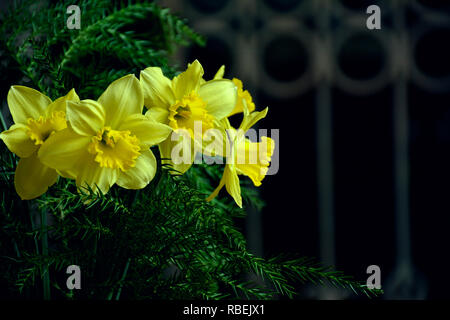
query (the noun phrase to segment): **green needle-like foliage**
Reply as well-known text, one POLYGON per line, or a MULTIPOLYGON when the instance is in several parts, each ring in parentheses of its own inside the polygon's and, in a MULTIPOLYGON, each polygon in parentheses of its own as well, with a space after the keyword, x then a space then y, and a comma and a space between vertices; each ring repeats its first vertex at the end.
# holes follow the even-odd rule
MULTIPOLYGON (((79 191, 72 180, 61 179, 36 201, 21 201, 14 189, 14 173, 18 159, 0 141, 0 297, 17 298, 43 298, 46 277, 50 280, 51 298, 66 299, 221 299, 227 298, 270 299, 282 295, 293 298, 298 290, 296 283, 330 284, 374 297, 381 292, 370 290, 362 284, 330 268, 321 267, 307 259, 275 257, 270 259, 258 257, 248 251, 244 236, 235 221, 245 218, 245 212, 226 196, 217 198, 209 203, 204 200, 220 179, 224 167, 217 165, 195 165, 184 175, 174 175, 171 168, 158 162, 159 169, 155 178, 145 189, 137 191, 114 187, 105 195, 97 196, 91 190, 79 191), (82 290, 69 290, 66 286, 66 267, 78 264, 82 272, 82 290), (40 220, 42 212, 47 221, 45 225, 40 220)), ((65 94, 74 87, 81 97, 96 99, 113 80, 130 73, 136 73, 149 66, 160 66, 168 77, 176 75, 177 67, 169 65, 169 57, 178 45, 203 44, 204 40, 187 26, 186 22, 155 3, 136 1, 85 0, 80 2, 81 14, 81 30, 66 29, 66 10, 72 1, 43 2, 25 1, 18 3, 1 19, 0 40, 1 68, 2 102, 10 85, 21 84, 36 88, 54 99, 65 94)), ((244 181, 241 185, 244 204, 260 210, 264 205, 255 189, 244 181)))

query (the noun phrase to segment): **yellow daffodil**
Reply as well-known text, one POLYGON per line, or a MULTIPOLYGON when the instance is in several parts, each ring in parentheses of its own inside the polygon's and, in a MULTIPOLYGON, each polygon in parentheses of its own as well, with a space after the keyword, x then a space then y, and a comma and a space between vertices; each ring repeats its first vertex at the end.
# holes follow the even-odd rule
POLYGON ((196 60, 188 66, 187 70, 170 80, 164 76, 160 68, 150 67, 140 72, 140 79, 144 94, 144 103, 148 110, 146 114, 157 121, 170 126, 177 133, 182 129, 188 132, 189 136, 179 134, 181 140, 173 141, 170 137, 159 145, 162 158, 170 159, 174 147, 179 143, 187 145, 185 150, 190 150, 191 154, 187 158, 191 162, 175 163, 171 161, 164 161, 172 164, 175 169, 183 173, 190 167, 194 159, 194 143, 198 142, 194 135, 194 123, 201 121, 202 125, 202 133, 209 129, 214 127, 216 122, 221 120, 228 116, 236 106, 237 90, 235 85, 231 80, 219 79, 208 81, 202 79, 204 72, 200 63, 196 60))
POLYGON ((1 133, 0 137, 5 143, 9 150, 20 157, 16 170, 14 180, 16 191, 23 200, 28 200, 38 197, 47 191, 48 188, 56 182, 58 175, 57 171, 41 163, 38 157, 38 152, 48 139, 61 130, 67 127, 65 114, 66 110, 66 101, 80 101, 73 88, 66 96, 61 97, 54 101, 38 91, 24 86, 12 86, 8 92, 7 101, 14 123, 9 129, 1 133))
MULTIPOLYGON (((232 111, 228 116, 231 116, 244 111, 244 104, 246 104, 249 112, 253 112, 255 109, 255 105, 252 98, 251 94, 247 90, 243 90, 243 84, 241 80, 234 77, 231 81, 236 85, 237 89, 237 94, 238 96, 235 108, 232 111)), ((225 70, 225 66, 221 66, 214 77, 214 79, 223 79, 224 74, 225 70)))
POLYGON ((156 160, 152 152, 149 148, 165 140, 171 131, 170 127, 155 121, 142 114, 143 106, 143 94, 139 81, 134 75, 130 74, 111 83, 97 101, 91 100, 83 100, 78 103, 67 103, 67 115, 68 127, 51 136, 39 151, 39 156, 42 162, 50 167, 63 171, 68 177, 76 179, 77 186, 82 189, 90 188, 94 191, 108 192, 109 188, 115 184, 128 189, 140 189, 145 187, 154 177, 156 170, 156 160))
POLYGON ((244 107, 244 118, 238 130, 231 127, 228 119, 224 119, 222 122, 228 136, 225 142, 227 151, 225 169, 219 185, 207 199, 209 201, 216 197, 221 189, 225 186, 227 191, 233 198, 239 207, 242 207, 242 200, 238 175, 245 175, 249 177, 255 186, 260 186, 263 179, 267 172, 275 146, 273 140, 265 136, 261 137, 261 142, 252 142, 245 137, 245 133, 258 121, 266 116, 268 108, 260 112, 255 112, 249 113, 244 107))

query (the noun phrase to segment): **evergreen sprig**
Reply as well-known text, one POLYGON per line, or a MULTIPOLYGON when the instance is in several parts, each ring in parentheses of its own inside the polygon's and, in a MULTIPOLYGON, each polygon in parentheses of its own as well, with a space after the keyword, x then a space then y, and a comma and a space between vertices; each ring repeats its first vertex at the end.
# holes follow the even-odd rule
POLYGON ((36 2, 32 0, 24 0, 15 4, 8 14, 3 17, 0 31, 9 53, 17 62, 24 73, 39 90, 53 98, 63 95, 74 87, 79 94, 96 98, 114 80, 126 74, 138 72, 147 66, 160 66, 167 75, 174 75, 176 70, 168 64, 168 58, 178 45, 186 45, 192 42, 202 45, 205 39, 188 28, 186 21, 170 13, 168 9, 164 9, 152 2, 144 1, 122 1, 86 0, 80 3, 82 29, 69 29, 65 26, 68 16, 66 9, 73 1, 61 1, 45 6, 45 2, 36 2))

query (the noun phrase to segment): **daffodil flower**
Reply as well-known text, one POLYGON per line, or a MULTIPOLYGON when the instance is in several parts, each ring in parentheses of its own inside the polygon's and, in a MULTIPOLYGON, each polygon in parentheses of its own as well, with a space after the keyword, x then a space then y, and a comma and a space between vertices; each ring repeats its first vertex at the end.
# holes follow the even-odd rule
POLYGON ((115 184, 128 189, 140 189, 145 187, 154 177, 156 170, 156 160, 152 152, 149 148, 165 140, 172 130, 169 126, 159 123, 142 114, 143 108, 143 93, 139 82, 135 76, 131 74, 112 82, 97 101, 91 100, 83 100, 78 103, 67 102, 67 115, 68 127, 51 136, 39 151, 39 156, 42 162, 50 167, 60 170, 66 173, 68 177, 76 179, 77 186, 81 189, 88 189, 105 194, 115 184))
POLYGON ((5 143, 9 150, 20 157, 15 173, 14 180, 15 188, 19 196, 24 200, 32 199, 38 197, 47 191, 48 188, 56 182, 58 175, 57 171, 43 164, 38 157, 38 152, 48 139, 57 132, 67 127, 65 114, 66 108, 66 101, 80 101, 73 88, 68 94, 53 101, 45 95, 34 89, 23 86, 12 86, 8 92, 7 101, 14 123, 9 129, 1 133, 0 137, 5 143))
POLYGON ((242 200, 238 175, 245 175, 249 177, 255 186, 260 186, 263 179, 267 172, 275 146, 273 140, 265 136, 261 137, 261 142, 252 142, 245 137, 245 133, 257 122, 266 116, 268 108, 260 112, 255 112, 249 113, 244 104, 244 118, 238 130, 231 127, 228 119, 224 119, 222 122, 227 135, 226 143, 226 162, 224 172, 218 187, 212 193, 206 200, 210 201, 216 197, 221 189, 225 186, 227 191, 233 198, 238 206, 242 208, 242 200))
MULTIPOLYGON (((241 80, 234 77, 231 81, 234 83, 237 88, 237 101, 235 107, 232 111, 228 116, 231 116, 240 113, 244 112, 244 104, 246 104, 249 112, 253 112, 255 109, 255 105, 252 98, 251 94, 247 90, 243 90, 243 84, 241 80)), ((217 72, 214 77, 215 80, 219 79, 223 79, 224 74, 225 70, 225 66, 222 65, 217 72)))
POLYGON ((194 135, 194 127, 196 122, 201 121, 203 134, 206 130, 215 127, 215 123, 227 117, 236 106, 237 90, 235 85, 231 80, 221 79, 206 81, 202 79, 204 71, 200 63, 196 60, 185 71, 171 80, 164 76, 160 68, 156 67, 150 67, 140 72, 140 79, 144 94, 144 103, 148 110, 146 114, 157 121, 170 126, 177 133, 181 130, 187 130, 189 136, 179 134, 180 141, 172 141, 171 137, 159 145, 162 158, 170 159, 173 148, 179 143, 186 144, 186 149, 191 151, 188 163, 175 163, 169 160, 164 162, 172 164, 175 169, 183 173, 190 167, 194 159, 194 144, 198 142, 194 135))

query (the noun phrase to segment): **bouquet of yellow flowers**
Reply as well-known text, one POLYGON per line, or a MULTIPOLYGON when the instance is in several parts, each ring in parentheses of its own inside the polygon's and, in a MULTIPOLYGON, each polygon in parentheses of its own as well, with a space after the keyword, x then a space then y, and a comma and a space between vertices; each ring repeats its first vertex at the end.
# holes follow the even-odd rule
POLYGON ((22 201, 39 197, 61 177, 75 180, 78 188, 106 194, 114 184, 126 189, 141 189, 146 187, 155 176, 157 169, 157 161, 150 148, 157 145, 164 161, 182 175, 192 166, 196 152, 218 155, 226 158, 225 170, 219 186, 207 199, 212 200, 224 185, 240 208, 242 204, 238 174, 249 176, 255 185, 259 186, 267 171, 274 148, 274 140, 264 137, 263 142, 252 142, 244 136, 248 129, 267 114, 267 107, 263 112, 250 112, 246 103, 252 104, 252 98, 248 93, 244 96, 233 81, 223 78, 204 81, 202 65, 196 60, 184 71, 171 80, 165 77, 159 67, 149 67, 141 71, 139 80, 131 73, 111 83, 96 101, 91 99, 80 100, 74 89, 54 101, 39 91, 23 86, 12 86, 7 97, 9 107, 14 123, 9 129, 2 132, 0 136, 10 151, 19 157, 14 180, 16 190, 22 201), (227 117, 238 112, 244 113, 244 117, 239 130, 232 128, 227 117), (220 138, 209 143, 204 141, 206 136, 220 138), (143 114, 144 104, 148 110, 143 114))

